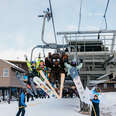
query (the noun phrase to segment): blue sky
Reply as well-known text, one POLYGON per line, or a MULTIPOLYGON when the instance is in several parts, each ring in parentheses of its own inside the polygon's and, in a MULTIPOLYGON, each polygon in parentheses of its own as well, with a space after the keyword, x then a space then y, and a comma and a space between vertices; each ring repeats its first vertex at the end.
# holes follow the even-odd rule
MULTIPOLYGON (((43 12, 48 6, 49 8, 48 1, 49 0, 0 0, 0 52, 0 58, 11 59, 23 59, 24 54, 30 55, 30 51, 32 47, 38 44, 42 44, 41 40, 41 38, 42 19, 38 18, 37 16, 43 12)), ((51 0, 53 8, 54 19, 55 21, 56 31, 72 31, 78 29, 79 10, 80 0, 51 0)), ((81 29, 79 30, 89 30, 104 29, 105 27, 103 20, 103 16, 107 0, 83 0, 82 15, 81 29)), ((111 0, 107 14, 108 28, 109 29, 115 29, 116 27, 116 22, 115 24, 116 18, 116 14, 115 16, 116 7, 115 9, 116 4, 116 0, 111 0)), ((54 41, 53 35, 52 33, 51 22, 50 22, 46 24, 46 28, 45 39, 48 41, 54 41)))

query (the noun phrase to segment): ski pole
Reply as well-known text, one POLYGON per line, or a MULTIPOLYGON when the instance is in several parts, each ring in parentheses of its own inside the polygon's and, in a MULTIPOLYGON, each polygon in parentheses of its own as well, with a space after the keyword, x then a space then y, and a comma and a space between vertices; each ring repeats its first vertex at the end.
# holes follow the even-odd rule
MULTIPOLYGON (((29 107, 34 106, 38 104, 39 104, 39 102, 35 104, 28 104, 29 107)), ((21 106, 18 108, 24 108, 26 106, 21 106)))
POLYGON ((20 106, 19 109, 22 108, 24 108, 24 106, 20 106))
POLYGON ((54 93, 56 96, 56 97, 60 99, 60 97, 56 92, 55 90, 47 79, 43 72, 42 71, 41 69, 40 72, 41 75, 45 80, 48 85, 54 93))
POLYGON ((92 106, 95 116, 97 116, 93 103, 92 102, 92 106))

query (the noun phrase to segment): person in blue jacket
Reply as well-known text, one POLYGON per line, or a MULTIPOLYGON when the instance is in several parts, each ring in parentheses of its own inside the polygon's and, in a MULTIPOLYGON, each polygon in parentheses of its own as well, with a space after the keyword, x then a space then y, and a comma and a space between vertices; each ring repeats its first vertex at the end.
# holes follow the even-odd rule
POLYGON ((25 103, 26 90, 22 89, 20 94, 19 97, 19 109, 16 115, 17 116, 24 116, 25 114, 25 107, 27 107, 27 105, 25 103))
POLYGON ((98 96, 99 95, 95 94, 93 99, 91 99, 92 105, 92 107, 91 116, 100 116, 100 111, 99 107, 100 99, 99 101, 98 96))

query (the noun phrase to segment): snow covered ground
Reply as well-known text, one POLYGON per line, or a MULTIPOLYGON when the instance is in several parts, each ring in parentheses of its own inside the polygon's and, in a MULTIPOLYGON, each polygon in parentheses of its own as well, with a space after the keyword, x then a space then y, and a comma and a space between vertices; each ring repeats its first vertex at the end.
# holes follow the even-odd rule
MULTIPOLYGON (((77 99, 37 99, 36 101, 32 101, 27 104, 29 106, 26 109, 26 116, 76 116, 78 115, 77 114, 76 110, 75 110, 78 104, 77 99)), ((17 113, 18 107, 17 102, 12 102, 10 105, 5 103, 4 104, 0 104, 0 116, 16 116, 16 111, 17 113)), ((84 116, 80 114, 80 115, 77 116, 79 116, 84 116)))
POLYGON ((103 93, 101 98, 100 109, 101 107, 101 112, 102 116, 116 116, 116 92, 111 92, 109 93, 103 93))
MULTIPOLYGON (((26 109, 26 116, 85 116, 83 115, 78 112, 79 110, 79 102, 77 98, 73 98, 75 99, 38 99, 34 101, 32 101, 27 104, 29 106, 26 109)), ((116 116, 116 92, 112 93, 106 93, 102 94, 101 103, 100 105, 101 109, 101 113, 102 115, 100 116, 116 116)), ((13 102, 10 104, 4 103, 0 103, 0 116, 16 116, 16 113, 18 109, 18 104, 17 102, 13 102)))

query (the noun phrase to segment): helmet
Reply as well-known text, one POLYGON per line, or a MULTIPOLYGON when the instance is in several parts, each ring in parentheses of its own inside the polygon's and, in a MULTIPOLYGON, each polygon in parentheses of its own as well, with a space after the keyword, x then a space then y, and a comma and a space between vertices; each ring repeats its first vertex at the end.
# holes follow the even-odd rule
POLYGON ((32 61, 31 64, 35 64, 36 62, 37 61, 32 61))
POLYGON ((97 93, 96 95, 95 93, 94 97, 98 97, 97 93))
POLYGON ((73 59, 71 63, 72 66, 76 66, 76 64, 77 64, 75 59, 73 59))

